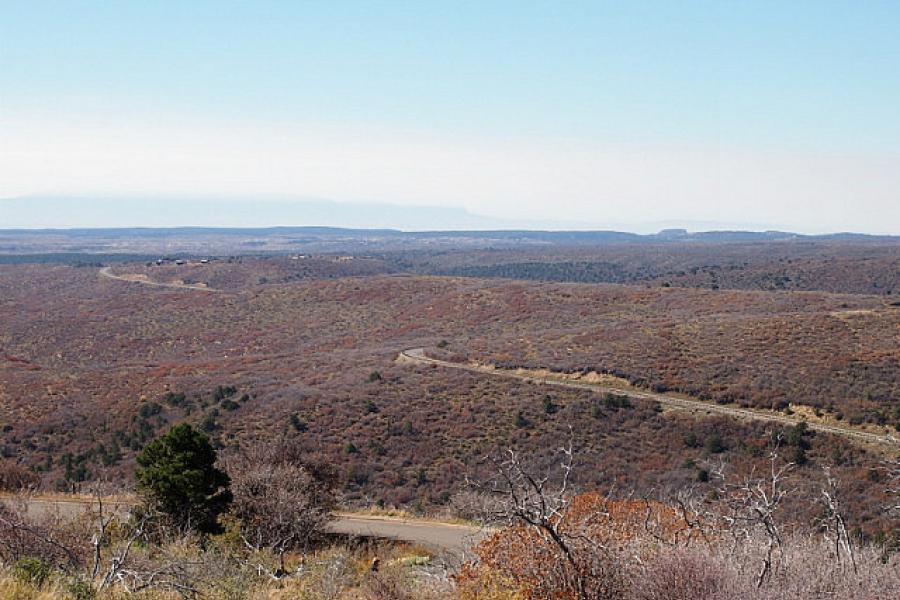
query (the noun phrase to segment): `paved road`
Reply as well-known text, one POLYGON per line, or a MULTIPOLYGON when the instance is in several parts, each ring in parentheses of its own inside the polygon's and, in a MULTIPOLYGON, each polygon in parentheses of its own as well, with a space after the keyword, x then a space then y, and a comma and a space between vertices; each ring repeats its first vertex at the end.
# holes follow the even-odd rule
POLYGON ((100 269, 99 276, 129 283, 137 283, 150 286, 170 288, 185 290, 201 291, 217 293, 223 291, 218 289, 197 284, 171 283, 158 282, 147 279, 137 277, 133 275, 119 275, 115 274, 111 271, 111 267, 107 266, 100 269))
MULTIPOLYGON (((624 393, 631 397, 657 402, 664 407, 693 413, 721 415, 737 418, 778 423, 792 426, 802 422, 799 418, 773 414, 668 395, 634 390, 626 390, 595 384, 553 379, 521 372, 446 361, 425 356, 425 348, 415 348, 402 351, 400 355, 401 359, 410 362, 468 371, 482 374, 508 378, 545 385, 594 391, 604 393, 624 393)), ((900 439, 891 435, 883 435, 830 425, 807 422, 809 429, 828 433, 868 442, 900 448, 900 439)))
MULTIPOLYGON (((328 530, 337 534, 357 537, 395 540, 419 544, 436 551, 462 552, 479 540, 486 533, 482 529, 472 526, 386 517, 355 515, 351 513, 337 513, 328 530)), ((58 516, 63 519, 74 519, 84 514, 91 508, 96 506, 95 502, 86 498, 64 498, 29 498, 26 502, 26 512, 30 517, 40 518, 58 516)), ((113 511, 123 516, 127 514, 131 506, 131 502, 106 500, 104 504, 104 511, 108 514, 113 511)), ((8 497, 0 497, 0 502, 15 503, 15 499, 8 497)))
MULTIPOLYGON (((94 500, 81 497, 66 498, 62 497, 45 498, 33 497, 25 497, 21 498, 3 494, 0 498, 0 503, 18 508, 23 504, 26 516, 37 519, 50 518, 57 518, 67 520, 75 519, 83 515, 89 510, 97 507, 94 500)), ((115 513, 126 516, 131 506, 130 502, 104 500, 103 505, 104 515, 115 513)))
POLYGON ((437 550, 463 551, 471 546, 485 535, 485 530, 471 526, 424 521, 420 521, 383 517, 358 516, 341 514, 337 516, 329 529, 335 533, 355 536, 397 540, 419 544, 437 550))

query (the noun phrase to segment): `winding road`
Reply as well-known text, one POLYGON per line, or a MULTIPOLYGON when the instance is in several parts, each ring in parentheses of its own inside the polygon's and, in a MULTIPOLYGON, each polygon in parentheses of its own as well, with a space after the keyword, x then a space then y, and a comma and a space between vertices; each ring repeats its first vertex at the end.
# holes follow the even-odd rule
POLYGON ((137 283, 150 286, 169 288, 184 290, 192 290, 217 293, 223 291, 218 289, 208 287, 204 285, 171 282, 169 283, 153 281, 140 274, 134 274, 118 275, 112 272, 111 267, 107 266, 99 269, 99 276, 129 283, 137 283))
POLYGON ((519 380, 537 384, 607 393, 626 394, 630 397, 655 402, 666 408, 699 414, 712 415, 721 415, 733 418, 770 422, 793 426, 805 422, 810 430, 818 431, 900 449, 900 439, 892 435, 884 435, 831 425, 806 421, 797 418, 748 409, 722 405, 664 394, 628 389, 613 388, 599 384, 569 381, 533 374, 523 370, 511 371, 488 366, 458 363, 427 357, 424 348, 414 348, 400 352, 401 361, 467 371, 480 374, 519 380))
POLYGON ((330 531, 337 534, 359 537, 395 540, 418 544, 434 550, 464 551, 485 536, 488 530, 473 526, 422 520, 401 519, 392 517, 364 516, 339 513, 329 526, 330 531))
MULTIPOLYGON (((338 512, 328 527, 328 532, 343 536, 401 541, 420 545, 434 551, 463 552, 480 540, 489 531, 475 526, 434 521, 338 512)), ((14 505, 21 501, 25 506, 25 514, 33 518, 58 517, 64 519, 76 519, 97 506, 96 500, 84 497, 33 497, 22 499, 0 496, 0 504, 14 505)), ((106 499, 103 504, 105 514, 115 513, 120 516, 126 516, 132 505, 132 501, 106 499)))
MULTIPOLYGON (((813 422, 794 417, 755 410, 723 405, 665 394, 629 389, 616 388, 594 383, 570 381, 529 373, 521 369, 514 371, 479 365, 457 363, 428 357, 424 348, 412 348, 400 352, 400 359, 407 362, 430 365, 519 380, 537 384, 593 391, 603 393, 625 393, 630 397, 655 402, 666 408, 704 415, 721 415, 734 418, 776 423, 793 426, 805 421, 809 429, 894 448, 900 448, 900 438, 890 434, 880 434, 836 425, 813 422)), ((100 276, 125 282, 187 290, 211 292, 222 292, 217 289, 193 284, 156 282, 133 275, 115 275, 108 266, 100 269, 100 276)))

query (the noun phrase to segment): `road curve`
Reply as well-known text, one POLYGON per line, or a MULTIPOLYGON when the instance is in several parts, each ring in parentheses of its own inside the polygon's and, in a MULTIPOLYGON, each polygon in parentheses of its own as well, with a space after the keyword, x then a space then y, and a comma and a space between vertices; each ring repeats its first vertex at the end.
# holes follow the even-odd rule
MULTIPOLYGON (((328 525, 328 531, 337 535, 400 541, 421 545, 435 551, 464 552, 485 535, 486 530, 474 526, 381 516, 359 515, 351 513, 336 513, 334 520, 328 525)), ((23 502, 27 516, 37 519, 55 517, 68 520, 78 518, 92 509, 96 510, 96 500, 82 497, 27 498, 21 499, 7 496, 0 498, 0 503, 14 506, 23 502)), ((131 501, 106 499, 103 504, 105 513, 126 516, 132 505, 131 501)))
POLYGON ((126 276, 114 274, 109 266, 99 269, 99 276, 128 283, 136 283, 151 286, 184 290, 202 291, 207 292, 218 293, 222 291, 218 289, 195 284, 156 282, 148 279, 130 278, 126 276))
MULTIPOLYGON (((424 348, 413 348, 401 352, 400 357, 402 361, 430 365, 519 380, 531 383, 560 387, 588 390, 596 392, 626 394, 631 397, 655 402, 667 408, 694 413, 721 415, 741 419, 746 419, 783 424, 792 426, 804 422, 800 419, 757 411, 678 397, 664 394, 633 390, 627 390, 595 384, 561 380, 495 368, 446 361, 426 356, 424 348)), ((806 421, 809 429, 896 448, 900 446, 900 439, 891 435, 883 435, 806 421)))
POLYGON ((337 534, 361 537, 395 540, 418 544, 434 550, 445 550, 459 552, 465 551, 484 536, 487 530, 472 526, 386 517, 338 514, 329 526, 330 531, 337 534))

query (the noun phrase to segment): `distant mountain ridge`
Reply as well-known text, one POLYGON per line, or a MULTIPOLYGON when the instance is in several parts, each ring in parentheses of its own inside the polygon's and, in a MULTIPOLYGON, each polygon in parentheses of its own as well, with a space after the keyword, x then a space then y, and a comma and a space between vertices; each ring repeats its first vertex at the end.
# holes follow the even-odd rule
MULTIPOLYGON (((479 216, 460 208, 371 204, 349 204, 313 199, 230 200, 161 198, 104 198, 98 199, 33 197, 29 198, 0 199, 0 254, 13 255, 53 253, 113 254, 178 253, 223 254, 309 252, 358 253, 414 249, 501 248, 555 246, 595 246, 621 244, 760 243, 818 241, 849 242, 900 241, 900 236, 841 233, 810 235, 774 230, 713 229, 693 232, 669 222, 660 231, 636 233, 610 227, 582 230, 583 224, 505 220, 479 216)), ((698 227, 719 225, 714 223, 697 223, 698 227)))
POLYGON ((252 198, 248 199, 201 197, 102 197, 30 196, 0 199, 0 230, 66 230, 71 236, 141 232, 143 236, 168 235, 167 230, 176 230, 181 234, 202 233, 262 235, 295 234, 330 235, 417 235, 421 237, 464 236, 470 239, 505 239, 518 238, 557 243, 603 243, 609 241, 636 241, 642 239, 696 241, 764 241, 788 239, 891 239, 891 236, 850 233, 802 234, 791 233, 788 227, 758 223, 730 223, 713 221, 667 220, 649 220, 641 223, 593 222, 569 220, 543 220, 483 216, 458 207, 406 206, 383 203, 348 203, 316 198, 252 198))
POLYGON ((163 197, 159 198, 20 197, 0 199, 0 228, 48 229, 179 228, 271 228, 283 225, 367 229, 423 230, 440 228, 455 229, 506 229, 518 227, 531 228, 533 223, 521 220, 492 218, 473 214, 462 208, 425 206, 404 206, 380 203, 344 203, 318 199, 257 199, 239 200, 231 199, 163 197))
POLYGON ((880 235, 846 232, 823 234, 804 234, 782 231, 715 231, 689 232, 685 230, 666 230, 653 234, 643 234, 611 230, 571 231, 561 230, 513 229, 481 230, 436 230, 406 231, 399 229, 374 229, 319 226, 237 227, 207 227, 186 226, 182 227, 145 227, 0 229, 0 234, 11 237, 23 237, 47 235, 74 237, 178 237, 195 235, 260 236, 308 235, 322 237, 433 239, 440 238, 461 238, 477 240, 525 240, 557 244, 588 244, 634 242, 684 242, 697 241, 720 242, 756 242, 801 240, 820 241, 900 241, 900 236, 880 235))

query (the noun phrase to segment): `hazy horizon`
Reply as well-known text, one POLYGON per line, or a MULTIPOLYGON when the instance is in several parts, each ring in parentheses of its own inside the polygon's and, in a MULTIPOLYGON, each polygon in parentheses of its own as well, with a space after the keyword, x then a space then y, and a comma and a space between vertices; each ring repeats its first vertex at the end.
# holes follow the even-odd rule
MULTIPOLYGON (((215 200, 207 225, 229 220, 233 203, 256 199, 326 199, 342 206, 374 205, 443 211, 433 222, 534 224, 534 228, 647 230, 660 223, 705 223, 739 229, 900 234, 900 24, 900 4, 833 2, 676 3, 500 2, 487 4, 226 2, 16 3, 6 7, 0 30, 0 198, 70 198, 88 215, 96 198, 157 199, 160 207, 177 198, 215 200)), ((130 224, 142 216, 124 205, 96 219, 130 224)), ((0 229, 16 220, 0 206, 0 229)), ((81 222, 76 206, 64 224, 81 222)), ((61 223, 63 213, 43 217, 61 223)))
POLYGON ((724 231, 782 231, 803 234, 866 233, 845 231, 798 231, 769 224, 676 220, 636 223, 607 222, 597 223, 557 220, 534 220, 491 218, 458 207, 407 206, 385 203, 367 203, 339 202, 322 199, 295 199, 273 198, 252 200, 174 197, 155 198, 62 198, 27 197, 0 199, 0 230, 34 230, 162 228, 230 228, 325 227, 356 229, 391 229, 408 232, 445 231, 525 230, 534 231, 615 231, 642 234, 653 234, 668 229, 685 229, 691 232, 724 231))

